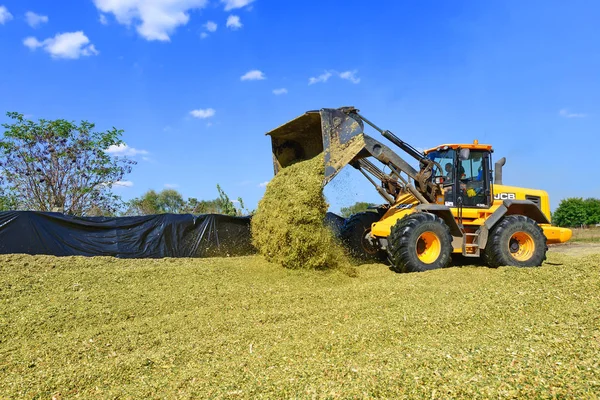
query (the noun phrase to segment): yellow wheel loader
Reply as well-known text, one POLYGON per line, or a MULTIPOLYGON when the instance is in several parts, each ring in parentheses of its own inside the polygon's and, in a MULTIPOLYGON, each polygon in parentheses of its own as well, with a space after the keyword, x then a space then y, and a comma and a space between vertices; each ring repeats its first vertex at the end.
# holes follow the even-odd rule
POLYGON ((372 184, 385 201, 375 212, 369 211, 353 215, 345 221, 341 230, 341 237, 353 254, 360 258, 376 260, 389 260, 392 269, 397 272, 419 272, 449 266, 452 252, 468 257, 481 257, 490 267, 511 266, 527 267, 540 266, 546 257, 547 244, 567 242, 571 236, 571 230, 552 226, 548 193, 542 190, 505 186, 502 181, 502 168, 506 160, 500 159, 492 170, 492 146, 475 141, 470 144, 444 144, 422 152, 400 139, 390 131, 381 129, 361 115, 355 107, 342 107, 337 109, 327 108, 310 111, 267 133, 271 138, 275 174, 293 163, 312 158, 324 152, 325 172, 323 186, 331 181, 344 166, 350 165, 362 173, 372 184), (408 163, 389 147, 364 133, 366 124, 416 160, 417 169, 408 163))

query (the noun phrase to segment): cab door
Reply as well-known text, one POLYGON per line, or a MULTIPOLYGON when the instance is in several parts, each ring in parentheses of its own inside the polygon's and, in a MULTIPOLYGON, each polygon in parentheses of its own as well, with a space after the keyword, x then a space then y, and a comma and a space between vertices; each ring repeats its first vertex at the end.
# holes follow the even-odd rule
POLYGON ((458 195, 456 199, 458 203, 458 197, 462 197, 462 206, 472 208, 490 208, 492 201, 490 178, 490 151, 470 150, 467 157, 460 157, 460 155, 467 155, 466 152, 457 151, 458 158, 456 166, 456 177, 458 178, 455 183, 455 190, 458 195))

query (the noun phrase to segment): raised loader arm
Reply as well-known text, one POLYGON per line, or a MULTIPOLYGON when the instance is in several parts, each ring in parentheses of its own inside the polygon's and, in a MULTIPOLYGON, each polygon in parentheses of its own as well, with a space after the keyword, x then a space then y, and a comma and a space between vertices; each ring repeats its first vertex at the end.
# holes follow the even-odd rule
POLYGON ((371 182, 386 201, 392 205, 398 193, 405 190, 411 192, 422 204, 434 201, 439 189, 430 179, 434 164, 420 152, 388 131, 382 130, 359 114, 355 107, 343 107, 338 109, 325 109, 310 111, 267 133, 271 136, 275 173, 295 162, 312 158, 324 151, 325 167, 324 185, 331 181, 343 167, 349 164, 358 169, 371 182), (387 146, 364 133, 364 123, 368 124, 401 149, 417 160, 421 166, 420 172, 415 169, 387 146), (387 175, 367 158, 372 157, 391 169, 392 173, 387 175), (369 174, 381 181, 383 186, 376 183, 369 174), (410 179, 417 183, 417 188, 411 183, 410 179), (402 172, 408 177, 403 177, 402 172))

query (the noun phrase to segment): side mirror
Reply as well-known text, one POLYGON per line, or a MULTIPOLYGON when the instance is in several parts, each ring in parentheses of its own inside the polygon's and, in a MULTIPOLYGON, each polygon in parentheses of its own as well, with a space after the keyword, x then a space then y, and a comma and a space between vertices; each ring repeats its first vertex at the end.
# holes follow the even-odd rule
POLYGON ((468 160, 470 156, 470 149, 466 148, 467 149, 460 149, 459 156, 460 160, 468 160))

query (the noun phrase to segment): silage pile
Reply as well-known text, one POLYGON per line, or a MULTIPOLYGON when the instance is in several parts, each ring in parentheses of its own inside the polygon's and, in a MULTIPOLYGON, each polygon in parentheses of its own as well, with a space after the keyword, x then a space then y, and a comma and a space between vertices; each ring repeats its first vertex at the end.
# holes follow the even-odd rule
POLYGON ((342 248, 337 242, 332 232, 323 224, 328 205, 323 195, 324 158, 322 154, 312 159, 299 162, 283 169, 269 182, 264 196, 260 202, 251 222, 251 228, 253 244, 267 260, 292 269, 314 269, 347 268, 349 264, 342 248))

